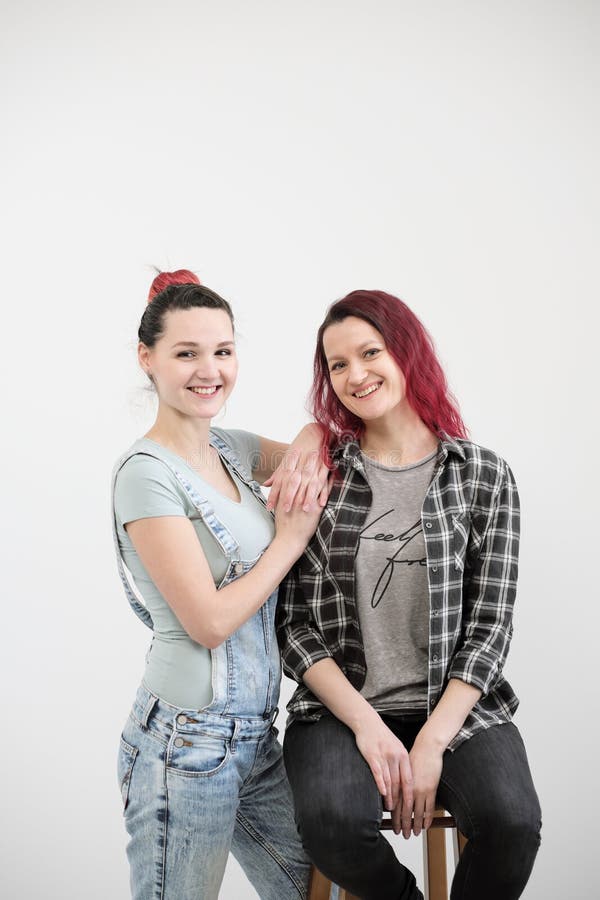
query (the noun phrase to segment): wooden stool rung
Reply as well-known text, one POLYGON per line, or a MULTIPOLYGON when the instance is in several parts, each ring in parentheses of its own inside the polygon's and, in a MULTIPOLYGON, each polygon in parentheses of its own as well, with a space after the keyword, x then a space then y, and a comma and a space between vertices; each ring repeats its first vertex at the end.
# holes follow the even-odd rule
MULTIPOLYGON (((446 862, 446 844, 445 829, 454 829, 453 839, 454 849, 454 861, 455 867, 468 840, 458 830, 454 818, 438 807, 435 811, 433 820, 427 832, 423 832, 423 858, 425 889, 425 900, 448 900, 448 884, 446 862)), ((332 882, 313 866, 310 879, 309 900, 330 900, 332 882)), ((341 887, 339 893, 339 900, 360 900, 341 887)), ((392 830, 391 817, 382 820, 381 830, 392 830)))

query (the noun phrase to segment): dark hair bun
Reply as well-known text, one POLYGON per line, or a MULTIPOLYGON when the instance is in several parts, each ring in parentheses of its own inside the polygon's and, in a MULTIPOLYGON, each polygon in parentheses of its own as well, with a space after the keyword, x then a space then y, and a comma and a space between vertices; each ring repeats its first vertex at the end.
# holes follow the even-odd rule
POLYGON ((199 278, 192 272, 186 269, 182 269, 171 272, 161 272, 153 279, 148 296, 148 304, 160 293, 166 288, 172 285, 193 284, 201 284, 199 278))

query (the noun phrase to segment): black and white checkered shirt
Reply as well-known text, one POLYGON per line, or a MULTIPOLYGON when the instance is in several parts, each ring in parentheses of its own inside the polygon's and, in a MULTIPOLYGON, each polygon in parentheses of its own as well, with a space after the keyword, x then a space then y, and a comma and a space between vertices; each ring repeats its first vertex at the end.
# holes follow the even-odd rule
MULTIPOLYGON (((466 440, 455 440, 445 437, 440 443, 435 473, 422 505, 422 520, 426 551, 429 589, 429 639, 428 712, 432 711, 451 677, 479 687, 483 694, 448 748, 453 750, 479 730, 509 721, 519 702, 502 673, 512 633, 512 617, 517 578, 519 534, 519 499, 513 476, 507 464, 493 452, 466 440)), ((360 534, 370 510, 371 494, 357 442, 342 445, 334 456, 339 471, 316 532, 305 551, 281 586, 277 621, 284 671, 300 684, 288 705, 290 719, 318 719, 325 709, 301 680, 307 669, 323 658, 333 658, 357 691, 365 681, 366 663, 355 598, 355 561, 360 534)))

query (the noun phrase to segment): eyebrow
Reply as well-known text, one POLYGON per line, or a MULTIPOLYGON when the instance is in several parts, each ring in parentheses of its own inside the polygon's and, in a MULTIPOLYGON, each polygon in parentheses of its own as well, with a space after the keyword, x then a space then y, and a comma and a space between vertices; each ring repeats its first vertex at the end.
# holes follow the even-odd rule
MULTIPOLYGON (((354 349, 359 352, 369 346, 373 346, 375 344, 381 344, 385 346, 383 340, 374 339, 370 340, 367 340, 354 349)), ((335 356, 326 357, 327 361, 330 362, 334 360, 339 360, 345 357, 339 355, 335 356)))
MULTIPOLYGON (((182 346, 195 348, 201 346, 195 342, 189 341, 181 341, 174 344, 171 349, 182 346)), ((218 348, 229 346, 233 346, 234 342, 230 340, 222 341, 217 344, 218 348)))

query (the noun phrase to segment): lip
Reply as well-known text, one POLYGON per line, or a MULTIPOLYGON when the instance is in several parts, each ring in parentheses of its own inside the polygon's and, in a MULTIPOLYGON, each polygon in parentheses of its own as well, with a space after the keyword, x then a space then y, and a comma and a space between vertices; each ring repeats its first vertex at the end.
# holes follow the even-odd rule
POLYGON ((382 385, 384 381, 374 381, 360 388, 358 392, 362 392, 372 387, 377 386, 376 389, 365 396, 361 397, 356 396, 355 392, 351 393, 353 398, 360 401, 368 399, 376 393, 382 385))
POLYGON ((196 397, 203 400, 207 400, 212 398, 216 396, 222 385, 193 385, 186 388, 188 390, 196 397), (214 388, 213 392, 209 394, 202 394, 198 393, 194 388, 200 388, 207 389, 214 388))

